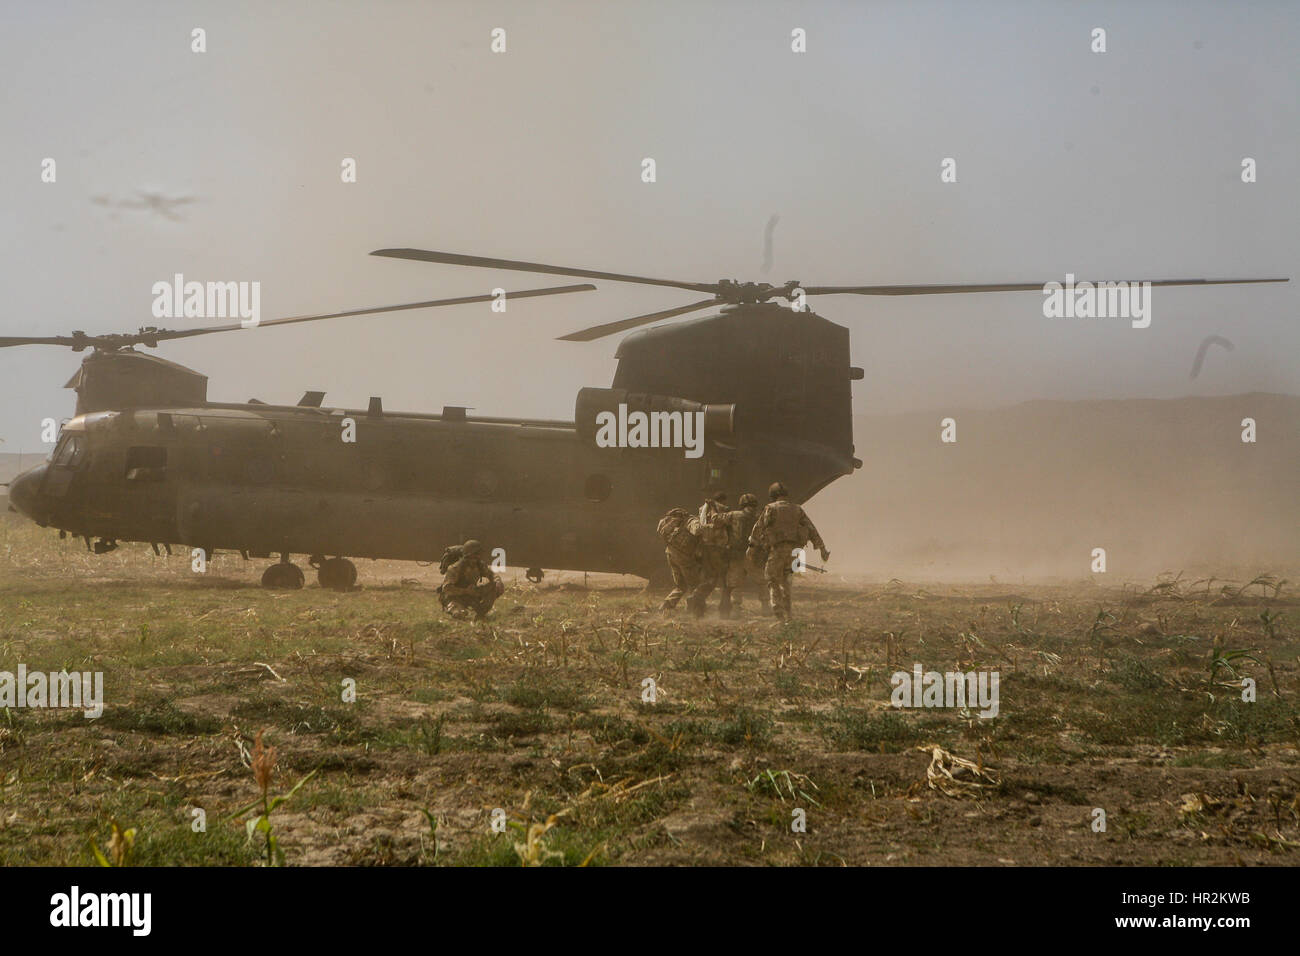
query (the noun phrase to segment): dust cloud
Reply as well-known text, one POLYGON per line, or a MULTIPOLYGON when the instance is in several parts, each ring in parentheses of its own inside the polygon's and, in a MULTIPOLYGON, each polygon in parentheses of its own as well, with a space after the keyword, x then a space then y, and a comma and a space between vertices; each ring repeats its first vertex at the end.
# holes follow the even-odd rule
POLYGON ((834 571, 928 580, 1090 579, 1093 548, 1106 549, 1107 583, 1149 579, 1165 571, 1248 580, 1260 572, 1295 578, 1300 553, 1300 397, 1257 393, 1230 397, 1078 402, 1035 401, 990 411, 956 411, 856 417, 856 453, 865 463, 860 471, 831 485, 807 506, 832 548, 834 571), (940 442, 940 421, 947 416, 956 420, 956 443, 940 442), (1258 441, 1241 441, 1243 418, 1255 419, 1258 441))

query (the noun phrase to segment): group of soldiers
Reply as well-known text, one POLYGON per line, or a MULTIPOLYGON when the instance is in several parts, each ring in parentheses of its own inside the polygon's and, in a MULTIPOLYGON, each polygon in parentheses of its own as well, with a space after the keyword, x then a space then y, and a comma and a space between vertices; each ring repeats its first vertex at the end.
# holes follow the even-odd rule
MULTIPOLYGON (((696 515, 675 507, 660 520, 657 529, 666 546, 666 555, 674 587, 662 603, 662 610, 675 609, 684 596, 693 615, 703 617, 711 593, 720 587, 719 615, 725 619, 741 606, 741 593, 748 580, 762 571, 767 587, 771 610, 780 621, 791 617, 791 581, 796 566, 801 566, 803 548, 811 541, 825 562, 830 555, 816 527, 800 505, 790 500, 785 486, 779 481, 769 486, 769 502, 760 510, 755 494, 741 494, 736 510, 729 509, 727 492, 718 492, 706 499, 696 515)), ((505 586, 484 558, 485 548, 479 540, 472 539, 445 550, 439 567, 445 579, 438 589, 439 603, 450 616, 485 618, 505 586)))
POLYGON ((756 496, 747 493, 740 496, 737 509, 729 511, 727 494, 721 491, 706 499, 696 515, 675 507, 660 520, 657 529, 666 546, 666 555, 674 587, 661 605, 664 610, 674 609, 685 596, 688 608, 696 617, 703 617, 710 594, 720 587, 719 615, 729 619, 733 608, 740 608, 742 590, 747 580, 761 569, 766 583, 771 610, 780 621, 791 617, 791 580, 801 556, 795 556, 811 541, 825 562, 830 554, 815 526, 800 505, 788 499, 788 491, 780 481, 769 487, 769 501, 760 512, 756 496))

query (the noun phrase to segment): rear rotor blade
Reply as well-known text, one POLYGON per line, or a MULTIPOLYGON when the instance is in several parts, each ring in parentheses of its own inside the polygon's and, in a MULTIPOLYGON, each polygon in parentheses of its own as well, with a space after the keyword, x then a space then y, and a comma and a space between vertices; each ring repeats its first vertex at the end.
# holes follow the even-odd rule
POLYGON ((595 340, 604 336, 624 331, 659 320, 673 317, 719 304, 717 299, 709 299, 692 304, 591 327, 559 337, 558 340, 583 342, 595 340))
POLYGON ((718 291, 716 284, 683 282, 638 276, 503 259, 473 256, 405 248, 399 248, 374 250, 371 255, 385 257, 446 264, 569 276, 670 287, 714 294, 718 291))
MULTIPOLYGON (((1012 284, 964 284, 865 286, 821 286, 805 287, 803 291, 808 295, 845 294, 895 296, 906 295, 943 294, 1012 291, 1043 291, 1046 283, 1016 283, 1012 284)), ((1130 284, 1147 282, 1152 286, 1180 286, 1234 284, 1245 284, 1290 281, 1285 278, 1265 278, 1261 279, 1178 279, 1156 280, 1127 280, 1130 284)), ((1108 280, 1092 281, 1095 285, 1108 280)))

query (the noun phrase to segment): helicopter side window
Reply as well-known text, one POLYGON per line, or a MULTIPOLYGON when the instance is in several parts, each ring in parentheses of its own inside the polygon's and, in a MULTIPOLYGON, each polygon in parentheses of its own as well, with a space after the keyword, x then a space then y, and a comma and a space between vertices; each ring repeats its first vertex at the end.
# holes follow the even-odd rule
POLYGON ((80 435, 66 435, 60 442, 52 456, 52 463, 57 466, 68 468, 76 468, 84 458, 84 438, 80 435))
POLYGON ((125 476, 127 481, 164 481, 166 476, 166 448, 158 446, 137 446, 128 448, 126 457, 125 476))

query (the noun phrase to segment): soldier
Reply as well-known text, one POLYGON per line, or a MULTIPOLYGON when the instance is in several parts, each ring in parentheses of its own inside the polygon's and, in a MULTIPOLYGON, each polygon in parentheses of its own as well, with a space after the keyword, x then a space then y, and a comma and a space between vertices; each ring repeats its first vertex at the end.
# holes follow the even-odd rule
POLYGON ((724 492, 717 492, 703 503, 699 511, 699 581, 688 602, 688 606, 696 617, 702 617, 706 609, 708 597, 717 586, 724 585, 729 557, 729 541, 726 520, 728 495, 724 492))
POLYGON ((752 568, 758 570, 750 563, 747 553, 748 541, 758 515, 758 499, 754 494, 741 494, 738 510, 726 512, 723 517, 728 533, 728 558, 719 607, 720 616, 725 619, 730 617, 735 592, 734 602, 737 609, 741 606, 741 594, 739 590, 743 588, 752 568))
MULTIPOLYGON (((459 547, 460 554, 446 566, 443 583, 438 589, 439 600, 444 610, 451 616, 465 618, 472 613, 479 619, 485 618, 495 601, 504 591, 504 584, 483 560, 483 544, 472 538, 459 547)), ((444 557, 454 556, 454 549, 448 549, 451 553, 444 557)))
POLYGON ((673 508, 661 518, 657 527, 657 532, 666 544, 665 554, 674 586, 661 605, 661 610, 669 610, 676 607, 683 596, 693 593, 699 582, 698 537, 690 531, 692 525, 698 527, 698 520, 683 508, 673 508))
POLYGON ((774 482, 769 489, 769 502, 756 521, 751 534, 749 543, 755 547, 768 549, 764 570, 774 614, 781 620, 789 620, 791 615, 791 602, 790 587, 793 570, 793 552, 804 547, 810 540, 819 549, 823 562, 831 555, 813 524, 799 504, 788 500, 788 493, 782 482, 774 482))

